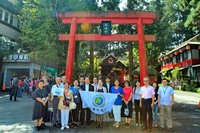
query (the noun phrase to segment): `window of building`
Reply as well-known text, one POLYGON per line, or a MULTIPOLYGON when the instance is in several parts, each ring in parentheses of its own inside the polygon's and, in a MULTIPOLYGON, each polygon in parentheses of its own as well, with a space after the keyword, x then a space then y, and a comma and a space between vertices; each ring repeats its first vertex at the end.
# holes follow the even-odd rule
POLYGON ((179 53, 176 57, 176 61, 177 63, 180 62, 180 55, 179 53))
POLYGON ((10 13, 6 12, 5 13, 4 21, 7 22, 8 22, 9 14, 10 13))
POLYGON ((2 20, 3 14, 3 9, 0 8, 0 20, 2 20))
POLYGON ((12 14, 11 16, 10 14, 10 24, 13 25, 13 19, 14 19, 12 14))
POLYGON ((17 28, 20 29, 20 21, 21 20, 17 19, 18 24, 17 22, 17 28))
POLYGON ((185 51, 183 53, 183 59, 185 59, 183 60, 188 59, 188 53, 189 52, 185 51))

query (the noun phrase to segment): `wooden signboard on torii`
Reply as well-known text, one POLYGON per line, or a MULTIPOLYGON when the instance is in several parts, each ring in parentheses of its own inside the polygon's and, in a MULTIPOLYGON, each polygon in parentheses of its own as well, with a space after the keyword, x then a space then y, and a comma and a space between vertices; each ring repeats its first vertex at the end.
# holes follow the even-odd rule
POLYGON ((71 84, 72 82, 72 78, 74 65, 74 61, 75 47, 76 41, 121 41, 134 42, 138 42, 140 73, 140 81, 143 82, 143 78, 148 75, 147 64, 146 55, 145 42, 154 42, 155 40, 155 36, 153 35, 144 35, 144 25, 147 25, 152 24, 156 17, 157 16, 153 13, 149 12, 141 12, 132 11, 128 12, 56 12, 55 15, 56 18, 61 20, 63 24, 71 24, 70 29, 70 34, 59 34, 59 40, 62 41, 69 41, 68 52, 68 54, 66 64, 66 69, 65 74, 67 79, 71 84), (109 35, 95 34, 76 34, 77 28, 77 24, 89 23, 90 24, 103 24, 101 23, 105 21, 109 21, 112 24, 127 24, 136 25, 137 29, 137 34, 133 35, 134 34, 113 34, 109 35))

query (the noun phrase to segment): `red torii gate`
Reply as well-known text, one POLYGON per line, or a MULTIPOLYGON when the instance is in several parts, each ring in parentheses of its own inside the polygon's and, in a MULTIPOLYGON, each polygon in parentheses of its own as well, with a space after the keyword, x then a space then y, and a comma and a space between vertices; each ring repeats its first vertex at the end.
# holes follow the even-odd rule
POLYGON ((149 12, 141 12, 132 11, 128 12, 56 12, 55 16, 56 16, 57 19, 61 19, 63 24, 71 24, 70 30, 70 34, 59 34, 59 40, 62 41, 69 41, 68 54, 66 64, 66 69, 65 74, 67 79, 71 84, 72 82, 72 78, 74 63, 75 45, 76 41, 138 41, 139 56, 140 66, 140 80, 143 84, 143 78, 148 75, 146 56, 145 42, 151 42, 155 41, 155 36, 153 35, 144 35, 144 30, 143 25, 148 24, 152 24, 154 19, 156 18, 156 14, 149 12), (101 24, 102 22, 103 21, 111 21, 112 24, 136 24, 137 26, 137 35, 123 34, 102 35, 100 34, 76 34, 77 26, 77 24, 87 23, 94 24, 101 24))

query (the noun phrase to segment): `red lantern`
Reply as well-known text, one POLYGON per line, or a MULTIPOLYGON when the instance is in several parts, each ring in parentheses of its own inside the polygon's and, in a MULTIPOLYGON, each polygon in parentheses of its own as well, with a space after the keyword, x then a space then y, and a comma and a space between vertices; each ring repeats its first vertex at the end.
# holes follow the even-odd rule
POLYGON ((190 45, 187 45, 186 48, 188 50, 190 50, 190 45))

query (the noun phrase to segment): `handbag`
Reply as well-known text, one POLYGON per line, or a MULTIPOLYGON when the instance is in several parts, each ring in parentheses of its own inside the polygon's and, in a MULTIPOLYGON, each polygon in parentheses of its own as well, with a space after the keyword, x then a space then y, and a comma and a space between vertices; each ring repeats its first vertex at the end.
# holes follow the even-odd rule
POLYGON ((71 100, 72 99, 68 99, 65 95, 65 94, 64 92, 64 96, 63 105, 64 105, 69 107, 71 100))
POLYGON ((71 101, 69 105, 69 109, 71 110, 76 108, 76 103, 71 101))
POLYGON ((127 116, 129 115, 129 111, 128 106, 127 104, 127 108, 124 109, 124 115, 127 116))

